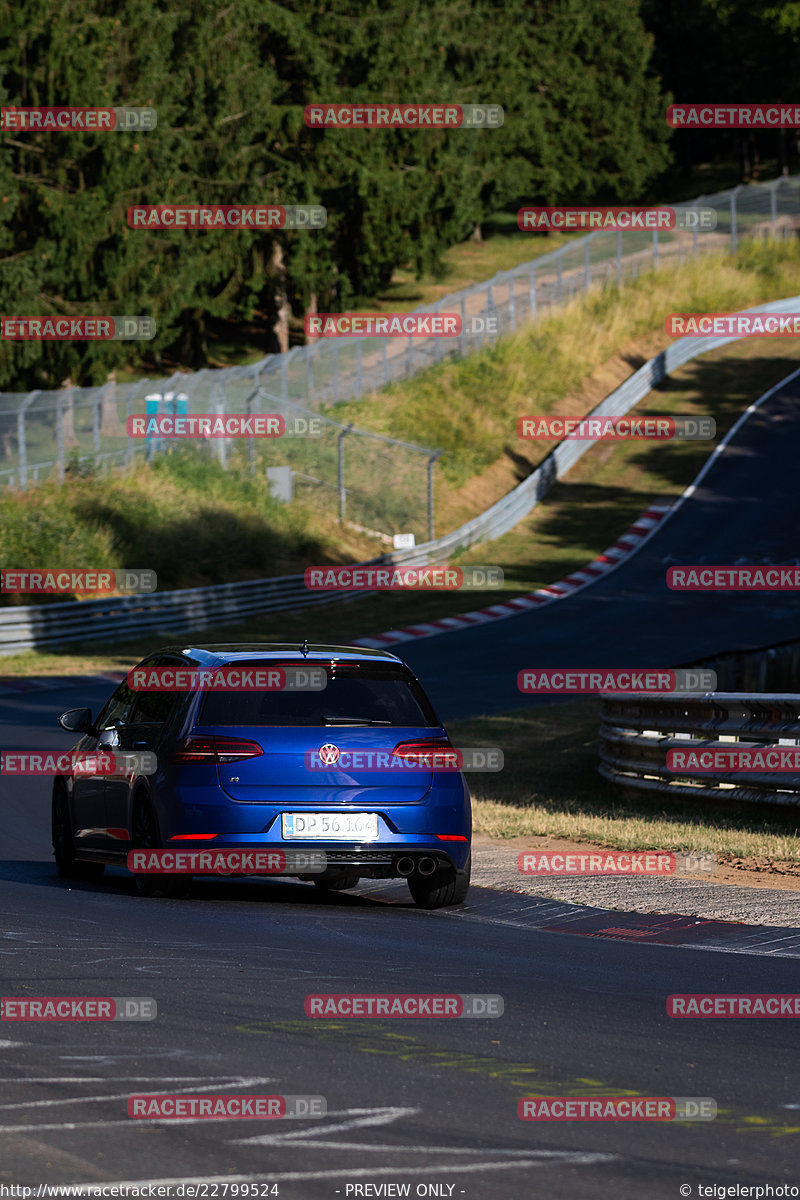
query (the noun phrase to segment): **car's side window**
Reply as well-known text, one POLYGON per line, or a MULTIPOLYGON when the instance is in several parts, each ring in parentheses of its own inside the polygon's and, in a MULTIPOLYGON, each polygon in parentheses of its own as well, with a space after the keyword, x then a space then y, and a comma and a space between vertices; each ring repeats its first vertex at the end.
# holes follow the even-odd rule
POLYGON ((98 730, 102 730, 126 724, 128 720, 137 695, 129 686, 125 680, 116 690, 109 701, 96 720, 95 726, 98 730))
MULTIPOLYGON (((159 729, 166 725, 184 699, 185 694, 177 691, 142 691, 135 694, 135 702, 129 718, 129 724, 150 726, 159 729)), ((148 667, 152 669, 180 667, 186 665, 169 657, 162 657, 147 663, 148 667)))

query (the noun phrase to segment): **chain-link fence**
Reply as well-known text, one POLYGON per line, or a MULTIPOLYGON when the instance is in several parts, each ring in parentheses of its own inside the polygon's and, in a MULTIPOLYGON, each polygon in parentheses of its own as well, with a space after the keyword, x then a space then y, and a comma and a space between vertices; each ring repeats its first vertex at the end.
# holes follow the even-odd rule
POLYGON ((284 501, 301 500, 306 507, 354 524, 392 544, 393 533, 413 533, 417 540, 433 540, 435 533, 433 501, 433 469, 440 451, 345 424, 293 402, 259 391, 251 400, 248 412, 277 414, 284 419, 286 434, 278 438, 249 438, 243 446, 224 439, 209 444, 208 453, 217 455, 226 466, 234 461, 251 474, 267 475, 272 493, 284 501))
MULTIPOLYGON (((455 338, 326 338, 244 367, 177 373, 165 380, 0 395, 0 486, 26 488, 53 475, 62 480, 69 469, 103 471, 152 452, 145 443, 127 438, 126 417, 146 410, 146 397, 156 395, 165 401, 179 393, 188 414, 294 411, 319 414, 321 407, 356 398, 416 373, 447 355, 468 353, 601 282, 625 283, 651 267, 728 247, 733 252, 745 236, 790 236, 800 225, 800 175, 702 197, 674 207, 680 210, 698 206, 717 210, 715 230, 597 231, 414 312, 461 314, 462 334, 455 338)), ((326 421, 322 435, 295 439, 250 439, 236 445, 227 439, 216 439, 210 450, 227 466, 246 454, 250 470, 290 465, 294 473, 294 495, 385 534, 398 526, 430 537, 429 489, 434 451, 353 430, 345 436, 335 421, 326 421), (346 464, 343 484, 341 454, 346 464)))

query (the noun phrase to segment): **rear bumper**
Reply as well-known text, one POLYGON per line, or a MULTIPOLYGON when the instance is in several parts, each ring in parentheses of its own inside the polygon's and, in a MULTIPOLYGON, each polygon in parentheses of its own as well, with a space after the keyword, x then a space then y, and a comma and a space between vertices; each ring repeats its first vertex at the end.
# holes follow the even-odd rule
MULTIPOLYGON (((399 839, 395 842, 352 843, 311 841, 280 841, 255 838, 251 835, 227 835, 218 839, 194 842, 188 839, 168 843, 169 848, 187 852, 223 853, 234 850, 243 851, 321 852, 325 854, 328 870, 348 869, 357 871, 360 876, 371 878, 400 878, 410 873, 397 867, 402 859, 412 859, 415 871, 419 860, 434 859, 438 866, 448 866, 460 872, 464 870, 470 853, 470 842, 441 841, 428 835, 399 839)), ((287 871, 282 874, 296 875, 297 871, 287 871)), ((314 875, 302 875, 312 880, 314 875)))

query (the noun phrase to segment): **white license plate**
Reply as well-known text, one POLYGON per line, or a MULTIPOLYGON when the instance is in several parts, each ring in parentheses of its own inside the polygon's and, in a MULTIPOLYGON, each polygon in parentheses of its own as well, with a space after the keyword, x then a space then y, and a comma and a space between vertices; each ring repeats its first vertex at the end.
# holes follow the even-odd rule
POLYGON ((378 836, 378 815, 374 813, 330 813, 309 812, 305 813, 282 813, 282 835, 284 839, 326 840, 339 839, 353 841, 365 841, 376 840, 378 836))

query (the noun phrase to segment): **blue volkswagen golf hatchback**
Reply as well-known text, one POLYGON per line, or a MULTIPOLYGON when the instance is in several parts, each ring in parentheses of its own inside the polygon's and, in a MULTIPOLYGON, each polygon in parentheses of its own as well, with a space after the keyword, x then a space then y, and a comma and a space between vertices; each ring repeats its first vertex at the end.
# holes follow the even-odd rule
MULTIPOLYGON (((470 876, 471 811, 469 790, 446 732, 418 680, 400 659, 386 652, 324 645, 235 644, 164 648, 148 656, 130 672, 95 719, 89 709, 71 709, 58 719, 62 728, 83 735, 72 750, 122 764, 104 775, 84 769, 55 777, 52 801, 53 847, 60 875, 99 878, 107 865, 126 865, 131 850, 323 851, 324 871, 313 876, 298 873, 296 856, 290 873, 314 882, 321 891, 353 888, 361 878, 406 878, 414 903, 428 909, 461 903, 467 895, 470 876), (137 770, 146 758, 153 770, 137 770)), ((137 872, 134 877, 140 894, 180 896, 188 890, 190 875, 137 872)))

